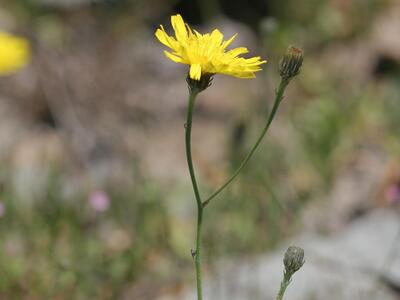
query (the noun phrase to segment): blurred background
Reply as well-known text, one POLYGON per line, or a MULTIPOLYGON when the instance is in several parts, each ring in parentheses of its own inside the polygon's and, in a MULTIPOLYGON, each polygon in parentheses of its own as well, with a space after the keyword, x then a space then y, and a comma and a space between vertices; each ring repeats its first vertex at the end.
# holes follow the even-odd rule
MULTIPOLYGON (((397 254, 400 196, 400 2, 396 0, 248 0, 0 0, 0 29, 29 39, 32 49, 31 63, 22 70, 0 79, 0 299, 189 299, 194 276, 190 249, 194 247, 195 207, 184 154, 184 120, 187 104, 186 67, 169 61, 163 54, 164 47, 153 36, 160 23, 172 34, 169 16, 179 12, 187 22, 201 32, 219 27, 227 39, 235 33, 239 34, 232 46, 248 46, 251 55, 266 58, 269 62, 255 80, 243 80, 217 75, 211 88, 199 95, 194 119, 193 154, 203 195, 209 194, 229 176, 247 152, 263 126, 274 97, 274 90, 279 82, 278 61, 288 45, 304 48, 305 62, 301 74, 293 80, 271 129, 255 156, 236 181, 209 206, 205 217, 204 260, 210 299, 231 299, 237 278, 241 278, 240 299, 265 299, 263 271, 276 276, 278 281, 270 288, 271 295, 277 290, 281 274, 282 245, 294 240, 301 241, 312 266, 320 245, 333 250, 322 255, 337 267, 327 269, 336 279, 325 290, 292 294, 293 299, 347 299, 397 299, 400 283, 400 276, 393 276, 379 267, 392 266, 397 254), (361 273, 349 280, 362 282, 346 294, 337 294, 341 276, 349 265, 357 267, 362 264, 361 273), (274 256, 276 250, 278 269, 271 274, 268 263, 274 256), (351 257, 338 265, 334 261, 342 250, 351 257), (389 275, 376 286, 381 271, 389 275), (235 269, 220 267, 223 260, 235 269), (380 289, 384 294, 367 293, 380 289), (223 268, 230 272, 218 275, 223 268), (343 236, 348 243, 339 244, 343 236)), ((298 278, 314 278, 300 272, 298 278)), ((317 258, 314 265, 323 265, 317 258)))

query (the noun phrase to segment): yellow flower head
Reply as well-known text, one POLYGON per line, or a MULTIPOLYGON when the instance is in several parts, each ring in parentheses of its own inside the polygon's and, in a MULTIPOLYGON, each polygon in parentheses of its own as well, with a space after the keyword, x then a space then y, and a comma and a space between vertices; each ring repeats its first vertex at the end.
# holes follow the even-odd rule
POLYGON ((8 74, 22 67, 28 63, 29 59, 29 43, 25 39, 13 36, 5 32, 0 31, 0 75, 8 74))
POLYGON ((183 20, 179 14, 171 17, 172 26, 175 32, 175 38, 167 35, 162 25, 157 30, 155 34, 159 41, 166 46, 170 48, 173 52, 164 51, 167 57, 175 62, 191 65, 189 73, 191 79, 200 80, 202 75, 219 73, 234 76, 240 78, 254 78, 256 72, 261 70, 260 65, 267 62, 259 57, 245 58, 238 56, 242 54, 248 53, 248 48, 241 47, 226 51, 226 49, 232 42, 236 36, 236 34, 227 41, 223 41, 223 35, 217 28, 211 33, 203 34, 191 29, 183 20))

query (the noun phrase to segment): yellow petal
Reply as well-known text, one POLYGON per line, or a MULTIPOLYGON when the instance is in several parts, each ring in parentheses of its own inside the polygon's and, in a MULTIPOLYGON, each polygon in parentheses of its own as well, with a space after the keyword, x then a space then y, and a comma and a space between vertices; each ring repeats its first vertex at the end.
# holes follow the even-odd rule
POLYGON ((160 42, 166 46, 170 48, 172 48, 172 45, 170 44, 169 37, 163 29, 163 28, 161 29, 157 29, 155 35, 160 42))
POLYGON ((223 38, 223 34, 217 29, 215 29, 211 34, 211 38, 212 42, 216 44, 216 45, 220 45, 222 42, 223 38))
POLYGON ((233 49, 229 51, 226 53, 229 57, 233 58, 239 56, 237 55, 245 54, 249 52, 247 48, 243 47, 240 47, 233 49))
POLYGON ((196 30, 192 30, 196 33, 194 34, 199 38, 201 38, 203 35, 196 30))
POLYGON ((180 63, 185 63, 182 58, 169 52, 165 50, 164 51, 165 55, 170 59, 175 62, 180 63))
POLYGON ((180 42, 184 42, 186 41, 188 37, 188 33, 184 22, 180 14, 171 17, 171 23, 173 28, 175 32, 176 39, 180 42))
POLYGON ((200 80, 201 76, 201 68, 200 64, 194 64, 190 66, 190 70, 189 74, 191 79, 198 80, 200 80))
POLYGON ((188 35, 191 39, 194 35, 192 29, 190 28, 188 24, 185 24, 187 32, 188 32, 188 35))
POLYGON ((236 32, 236 34, 232 36, 229 40, 223 42, 222 45, 222 49, 224 49, 231 44, 234 39, 236 38, 237 34, 236 32))

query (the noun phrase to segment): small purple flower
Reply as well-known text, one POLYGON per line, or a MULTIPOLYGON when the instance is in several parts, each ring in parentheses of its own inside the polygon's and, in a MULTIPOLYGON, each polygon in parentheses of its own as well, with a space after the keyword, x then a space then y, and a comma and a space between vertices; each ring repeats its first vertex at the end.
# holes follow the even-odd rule
POLYGON ((97 212, 103 212, 107 211, 110 205, 110 200, 107 194, 103 191, 93 191, 89 196, 89 203, 93 210, 97 212))
POLYGON ((400 201, 400 185, 398 184, 391 184, 387 189, 385 194, 387 202, 391 204, 393 204, 400 201))

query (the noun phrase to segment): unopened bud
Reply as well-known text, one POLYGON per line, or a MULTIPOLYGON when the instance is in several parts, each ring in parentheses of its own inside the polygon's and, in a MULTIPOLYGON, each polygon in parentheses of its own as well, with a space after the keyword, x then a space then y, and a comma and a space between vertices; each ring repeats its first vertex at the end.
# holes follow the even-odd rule
POLYGON ((301 247, 292 246, 287 249, 287 250, 285 254, 283 262, 284 262, 285 269, 285 273, 287 273, 290 277, 302 267, 305 262, 304 257, 304 251, 301 247))
POLYGON ((279 66, 279 71, 280 75, 283 79, 288 81, 294 77, 299 74, 303 61, 303 52, 301 49, 291 46, 289 47, 288 47, 285 54, 281 60, 279 66))

